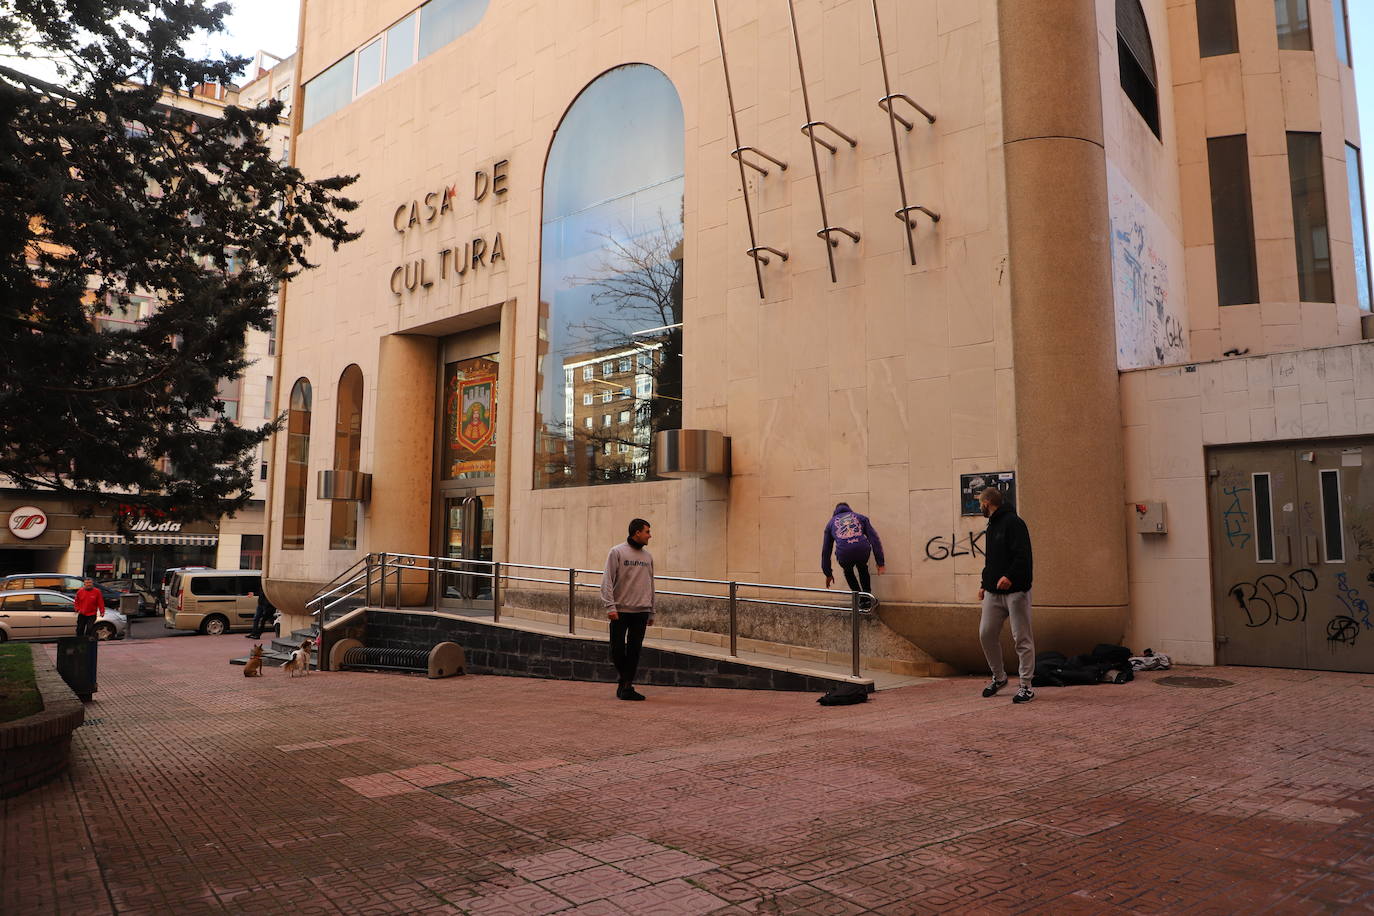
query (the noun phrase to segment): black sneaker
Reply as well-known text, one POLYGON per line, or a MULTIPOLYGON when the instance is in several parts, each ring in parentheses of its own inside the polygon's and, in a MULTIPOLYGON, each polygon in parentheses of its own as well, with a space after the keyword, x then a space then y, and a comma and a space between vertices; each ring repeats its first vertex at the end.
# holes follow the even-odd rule
POLYGON ((986 698, 994 696, 1002 689, 1007 686, 1008 680, 992 680, 988 686, 983 689, 982 696, 986 698))
POLYGON ((1035 695, 1033 691, 1029 687, 1022 685, 1013 697, 1013 703, 1019 704, 1029 702, 1033 700, 1035 695))
POLYGON ((251 633, 249 634, 245 634, 245 638, 254 639, 259 639, 261 638, 260 634, 255 634, 251 633))
POLYGON ((622 700, 633 701, 642 701, 647 698, 638 692, 631 686, 627 686, 617 689, 617 698, 622 700))

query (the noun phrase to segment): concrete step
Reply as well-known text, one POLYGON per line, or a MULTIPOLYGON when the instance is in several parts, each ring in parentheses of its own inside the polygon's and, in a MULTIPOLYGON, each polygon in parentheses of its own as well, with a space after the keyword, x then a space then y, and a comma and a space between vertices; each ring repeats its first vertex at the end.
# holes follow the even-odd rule
MULTIPOLYGON (((283 667, 291 656, 291 652, 283 653, 272 651, 264 651, 262 659, 264 667, 283 667)), ((245 666, 250 656, 231 659, 229 663, 235 666, 245 666)), ((318 670, 318 665, 312 659, 311 670, 318 670)))
POLYGON ((269 652, 283 653, 287 656, 301 645, 306 637, 318 642, 318 627, 313 625, 311 627, 294 630, 290 634, 274 638, 268 648, 269 652))

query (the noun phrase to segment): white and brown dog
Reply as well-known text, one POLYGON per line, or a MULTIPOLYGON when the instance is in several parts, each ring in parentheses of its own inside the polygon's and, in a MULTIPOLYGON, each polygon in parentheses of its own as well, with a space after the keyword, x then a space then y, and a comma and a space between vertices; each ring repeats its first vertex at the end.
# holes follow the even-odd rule
POLYGON ((290 658, 283 667, 287 670, 290 676, 294 677, 298 670, 304 675, 310 671, 310 660, 313 647, 313 640, 308 637, 302 641, 298 648, 293 651, 290 658))

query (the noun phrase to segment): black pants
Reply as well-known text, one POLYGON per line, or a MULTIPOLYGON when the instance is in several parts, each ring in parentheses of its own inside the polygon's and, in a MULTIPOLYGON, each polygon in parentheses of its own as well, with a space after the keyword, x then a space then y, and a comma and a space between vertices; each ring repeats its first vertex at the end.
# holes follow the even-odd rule
POLYGON ((622 687, 631 685, 635 679, 643 641, 649 617, 649 612, 633 612, 619 611, 617 619, 610 621, 610 649, 611 659, 619 675, 619 683, 622 687))
POLYGON ((854 564, 841 564, 841 568, 846 581, 852 591, 861 591, 871 593, 871 579, 867 560, 854 564))
POLYGON ((252 625, 252 637, 257 638, 271 625, 275 612, 273 608, 259 606, 256 610, 252 625))
POLYGON ((76 636, 93 635, 92 631, 98 615, 78 614, 76 626, 76 636))

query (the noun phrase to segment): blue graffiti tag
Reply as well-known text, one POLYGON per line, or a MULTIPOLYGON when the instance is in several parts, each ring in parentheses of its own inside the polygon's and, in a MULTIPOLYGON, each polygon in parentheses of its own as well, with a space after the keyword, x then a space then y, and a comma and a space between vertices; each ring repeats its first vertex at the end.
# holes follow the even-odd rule
POLYGON ((1374 630, 1374 623, 1371 619, 1371 611, 1369 603, 1359 596, 1359 592, 1348 585, 1346 573, 1337 573, 1337 587, 1340 599, 1349 611, 1352 618, 1359 614, 1359 621, 1367 629, 1374 630))
POLYGON ((1223 520, 1229 547, 1244 547, 1251 538, 1251 534, 1245 530, 1248 520, 1248 514, 1242 505, 1240 493, 1249 491, 1249 487, 1231 486, 1223 489, 1223 494, 1233 497, 1232 502, 1223 512, 1223 520))

